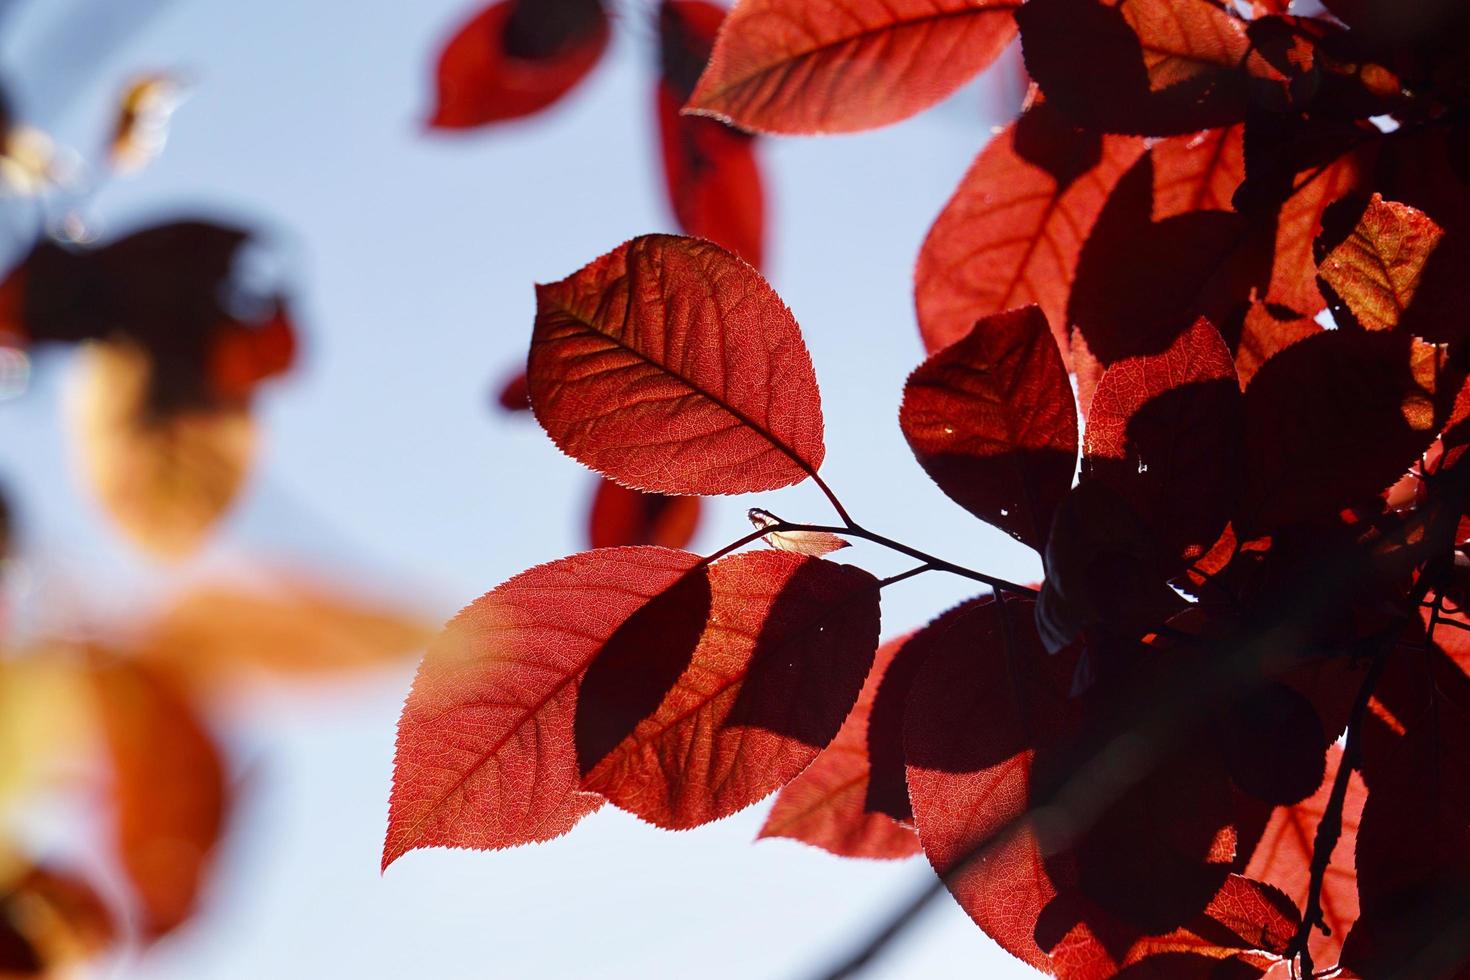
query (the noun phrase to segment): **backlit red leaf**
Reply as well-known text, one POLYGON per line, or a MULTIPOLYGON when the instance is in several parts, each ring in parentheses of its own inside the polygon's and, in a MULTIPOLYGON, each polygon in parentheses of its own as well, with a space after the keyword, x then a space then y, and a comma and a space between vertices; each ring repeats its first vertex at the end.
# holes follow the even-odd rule
POLYGON ((1114 184, 1143 151, 1142 140, 1093 134, 1075 128, 1053 108, 1041 102, 986 145, 932 227, 920 253, 915 274, 915 298, 925 349, 934 352, 964 337, 978 319, 1031 303, 1041 306, 1064 354, 1069 350, 1067 301, 1082 245, 1114 184))
POLYGON ((755 269, 714 244, 693 239, 657 235, 634 239, 561 282, 537 287, 538 309, 528 367, 531 401, 537 418, 562 450, 627 487, 671 494, 729 494, 776 489, 814 475, 824 455, 820 399, 810 358, 791 312, 755 269))
POLYGON ((938 102, 990 63, 1014 36, 1017 0, 829 0, 739 0, 722 29, 711 61, 689 104, 693 110, 731 121, 745 129, 786 133, 848 132, 897 122, 938 102))
POLYGON ((687 234, 713 241, 759 268, 764 256, 764 195, 752 137, 721 122, 680 113, 709 58, 720 23, 726 14, 723 8, 703 0, 663 0, 659 14, 662 63, 662 75, 655 95, 668 200, 681 229, 687 234))
POLYGON ((229 796, 222 753, 193 706, 165 673, 99 653, 93 663, 92 678, 111 767, 115 848, 139 905, 143 932, 152 939, 179 926, 193 914, 227 816, 229 796))
MULTIPOLYGON (((1327 772, 1319 790, 1311 797, 1292 806, 1277 807, 1249 859, 1244 874, 1279 888, 1302 908, 1308 895, 1311 865, 1318 826, 1325 811, 1343 754, 1339 746, 1329 748, 1327 772)), ((1342 817, 1342 831, 1333 850, 1324 881, 1321 904, 1330 935, 1315 930, 1310 944, 1314 963, 1323 969, 1337 963, 1344 940, 1358 916, 1358 900, 1354 856, 1358 828, 1367 791, 1360 775, 1352 773, 1342 817)))
POLYGON ((1224 529, 1236 500, 1241 395, 1230 350, 1212 325, 1200 319, 1161 354, 1123 359, 1108 366, 1093 397, 1084 446, 1083 480, 1102 480, 1128 502, 1153 533, 1169 559, 1193 560, 1203 555, 1224 529))
POLYGON ((867 810, 870 764, 868 752, 868 721, 876 695, 890 663, 908 638, 902 637, 881 645, 857 702, 833 741, 804 772, 782 790, 760 833, 760 837, 784 837, 805 842, 842 856, 876 858, 904 858, 920 851, 914 831, 886 814, 867 810))
POLYGON ((590 72, 602 55, 610 36, 608 17, 599 0, 497 0, 461 27, 443 49, 437 68, 437 102, 428 124, 439 129, 463 129, 534 114, 558 101, 590 72))
POLYGON ((1318 269, 1322 278, 1346 306, 1359 325, 1368 330, 1402 329, 1418 336, 1448 340, 1460 332, 1457 320, 1463 316, 1465 296, 1446 281, 1446 273, 1458 277, 1464 270, 1458 263, 1453 273, 1442 267, 1436 275, 1429 270, 1444 241, 1444 231, 1422 211, 1374 195, 1348 237, 1322 259, 1318 269))
POLYGON ((1029 819, 1031 765, 1036 746, 1056 739, 1069 717, 1068 693, 1075 657, 1046 655, 1036 635, 1031 603, 1009 600, 1002 604, 989 599, 975 600, 928 628, 941 630, 908 694, 904 735, 908 784, 918 831, 926 856, 967 913, 1008 952, 1042 970, 1051 963, 1033 938, 1038 918, 1055 893, 1029 819))
POLYGON ((588 525, 588 541, 591 548, 607 548, 628 545, 653 545, 674 549, 683 548, 688 545, 699 525, 702 503, 699 497, 673 497, 626 488, 607 480, 599 480, 590 511, 588 525))
POLYGON ((1246 389, 1264 363, 1290 345, 1322 332, 1323 327, 1310 317, 1302 316, 1286 308, 1258 302, 1253 304, 1245 316, 1235 358, 1236 369, 1242 389, 1246 389))
POLYGON ((680 830, 719 819, 756 802, 799 775, 833 739, 857 700, 877 648, 879 587, 876 578, 854 567, 777 551, 740 553, 708 567, 707 620, 680 641, 653 629, 609 654, 589 672, 578 707, 578 749, 586 775, 583 786, 657 826, 680 830), (643 708, 652 676, 668 691, 650 714, 643 708), (620 741, 612 738, 620 725, 628 730, 620 741))
POLYGON ((1269 301, 1313 317, 1327 305, 1316 283, 1314 245, 1321 232, 1323 216, 1331 205, 1349 194, 1362 189, 1371 175, 1373 154, 1371 146, 1346 152, 1326 163, 1307 167, 1291 177, 1291 190, 1276 214, 1275 247, 1270 283, 1266 297, 1269 301))
POLYGON ((1188 924, 1158 936, 1146 936, 1127 943, 1116 952, 1086 927, 1076 927, 1051 952, 1058 980, 1101 980, 1114 976, 1137 980, 1238 980, 1261 977, 1285 949, 1297 929, 1301 917, 1288 898, 1271 885, 1239 875, 1230 875, 1205 909, 1188 924))
POLYGON ((983 318, 966 337, 932 356, 911 375, 906 385, 899 423, 917 459, 943 491, 975 515, 1003 529, 1038 550, 1044 548, 1054 510, 1071 485, 1077 453, 1077 419, 1075 401, 1057 345, 1040 308, 1031 306, 983 318))
POLYGON ((681 581, 701 560, 695 555, 658 548, 618 548, 577 555, 525 571, 474 602, 451 621, 424 658, 401 716, 383 867, 416 847, 502 848, 560 836, 600 804, 599 798, 582 792, 573 730, 578 687, 586 669, 614 633, 655 598, 681 581))
POLYGON ((1106 132, 1160 135, 1187 133, 1242 120, 1247 104, 1245 75, 1240 69, 1249 48, 1243 22, 1210 0, 1131 0, 1113 5, 1099 0, 1032 0, 1017 13, 1028 71, 1039 83, 1048 100, 1080 124, 1106 132))

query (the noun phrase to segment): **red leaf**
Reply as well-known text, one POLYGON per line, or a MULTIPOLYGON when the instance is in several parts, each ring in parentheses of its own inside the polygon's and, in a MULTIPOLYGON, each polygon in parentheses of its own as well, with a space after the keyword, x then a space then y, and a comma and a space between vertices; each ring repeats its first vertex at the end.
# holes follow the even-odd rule
POLYGON ((1057 345, 1039 307, 1031 306, 983 318, 966 337, 936 354, 913 372, 906 385, 899 423, 918 461, 944 492, 975 515, 1003 529, 1039 551, 1044 548, 1054 509, 1071 487, 1077 452, 1077 419, 1075 401, 1057 345))
POLYGON ((501 408, 508 412, 530 411, 530 406, 527 377, 523 371, 513 375, 506 380, 497 397, 497 401, 501 408))
POLYGON ((1233 195, 1245 177, 1244 127, 1238 125, 1213 129, 1206 132, 1157 142, 1153 154, 1155 173, 1153 200, 1153 217, 1156 221, 1197 210, 1231 211, 1233 195))
POLYGON ((1371 146, 1344 153, 1327 163, 1302 169, 1292 177, 1291 190, 1276 215, 1275 250, 1270 283, 1266 298, 1270 301, 1311 317, 1327 307, 1316 282, 1314 246, 1321 232, 1323 215, 1332 204, 1363 187, 1369 179, 1374 152, 1371 146))
POLYGON ((563 451, 614 480, 634 488, 670 494, 732 494, 780 488, 814 475, 824 456, 820 399, 810 359, 792 314, 758 272, 718 246, 693 239, 656 235, 634 239, 557 284, 537 286, 538 308, 528 368, 532 406, 539 421, 563 451))
POLYGON ((1264 303, 1254 303, 1244 318, 1241 337, 1236 349, 1235 364, 1242 390, 1246 389, 1255 375, 1270 358, 1295 343, 1322 332, 1323 327, 1310 317, 1301 316, 1286 308, 1264 303))
POLYGON ((560 836, 602 801, 582 791, 574 741, 574 715, 581 676, 610 637, 645 605, 680 582, 701 560, 695 555, 656 548, 621 548, 577 555, 525 571, 471 604, 452 620, 425 656, 400 719, 383 868, 411 849, 423 847, 503 848, 560 836))
POLYGON ((1240 121, 1246 111, 1246 75, 1240 68, 1250 47, 1242 22, 1210 0, 1134 0, 1114 5, 1097 0, 1032 0, 1017 13, 1027 67, 1049 100, 1080 124, 1100 131, 1158 136, 1191 132, 1240 121))
POLYGON ((731 13, 717 41, 713 57, 689 104, 692 110, 721 118, 750 130, 789 133, 848 132, 894 123, 940 101, 991 62, 1014 36, 1016 0, 836 0, 814 5, 806 0, 741 0, 731 13))
POLYGON ((1069 351, 1067 301, 1081 248, 1113 186, 1144 149, 1141 139, 1101 136, 1075 128, 1046 103, 1032 107, 1015 123, 993 139, 979 155, 929 232, 919 256, 915 277, 915 299, 925 348, 932 353, 964 337, 977 319, 1030 303, 1041 306, 1063 352, 1069 351))
POLYGON ((929 860, 965 911, 1007 951, 1039 969, 1048 970, 1050 961, 1033 936, 1039 914, 1055 894, 1029 819, 1031 762, 1037 746, 1057 739, 1071 712, 1067 697, 1075 657, 1047 655, 1037 639, 1030 602, 976 599, 917 634, 940 629, 908 695, 904 735, 908 785, 920 839, 929 860))
POLYGON ((878 643, 878 580, 854 567, 782 552, 764 551, 737 554, 708 568, 708 615, 701 632, 672 640, 654 625, 594 667, 582 689, 578 710, 578 748, 586 774, 583 785, 651 823, 669 829, 685 829, 719 819, 756 802, 798 776, 833 739, 858 697, 878 643), (650 714, 641 703, 655 674, 668 693, 650 714), (620 726, 627 735, 614 742, 620 726))
MULTIPOLYGON (((1318 792, 1294 806, 1276 807, 1245 869, 1246 875, 1277 887, 1303 908, 1307 899, 1315 838, 1344 754, 1339 746, 1329 748, 1327 772, 1318 792)), ((1342 829, 1325 876, 1321 903, 1330 936, 1316 929, 1310 942, 1313 961, 1320 969, 1336 964, 1345 938, 1359 914, 1354 856, 1358 827, 1367 792, 1360 775, 1351 774, 1343 815, 1342 829)))
POLYGON ((589 547, 596 549, 630 545, 652 545, 673 549, 683 548, 688 545, 698 527, 702 505, 699 497, 673 497, 629 489, 607 480, 599 480, 590 511, 588 530, 589 547))
POLYGON ((1159 936, 1146 936, 1126 945, 1121 955, 1112 954, 1087 927, 1077 927, 1052 950, 1053 963, 1058 980, 1102 980, 1109 977, 1167 980, 1241 980, 1263 976, 1265 968, 1277 960, 1299 926, 1300 916, 1290 900, 1271 885, 1232 873, 1206 908, 1188 924, 1159 936), (1235 970, 1222 967, 1222 961, 1229 961, 1235 970))
POLYGON ((1237 154, 1228 132, 1217 140, 1197 143, 1182 137, 1158 142, 1116 185, 1081 253, 1069 306, 1071 320, 1085 337, 1088 348, 1104 365, 1126 357, 1160 353, 1202 316, 1230 336, 1253 295, 1269 282, 1270 252, 1252 237, 1252 226, 1246 217, 1228 210, 1175 210, 1197 199, 1202 203, 1216 201, 1221 190, 1235 179, 1237 154))
POLYGON ((610 36, 608 18, 599 0, 501 0, 485 8, 460 28, 442 51, 437 68, 437 103, 428 125, 441 129, 463 129, 534 114, 557 102, 590 72, 602 55, 610 36))
POLYGON ((1464 262, 1443 263, 1447 253, 1444 231, 1422 211, 1374 195, 1349 236, 1321 260, 1319 272, 1323 280, 1341 299, 1359 325, 1368 330, 1401 330, 1419 336, 1447 342, 1464 331, 1457 328, 1467 299, 1459 283, 1464 262))
POLYGON ((1083 479, 1103 481, 1130 503, 1163 547, 1165 560, 1191 561, 1202 556, 1223 531, 1236 500, 1241 396, 1231 353, 1218 332, 1206 320, 1199 320, 1162 354, 1118 360, 1107 368, 1093 398, 1085 437, 1083 479))
POLYGON ((712 240, 759 268, 764 254, 764 199, 761 176, 751 136, 717 121, 680 113, 708 59, 725 11, 719 6, 699 0, 663 0, 659 17, 663 73, 657 89, 657 110, 668 199, 681 229, 687 234, 712 240))
POLYGON ((193 914, 210 865, 213 850, 223 831, 230 802, 222 753, 192 705, 167 676, 138 664, 98 654, 93 663, 92 679, 111 764, 115 844, 123 869, 141 906, 142 929, 152 939, 177 927, 193 914))
POLYGON ((1444 389, 1438 351, 1394 334, 1335 330, 1309 337, 1282 350, 1263 365, 1245 393, 1245 485, 1237 528, 1249 538, 1294 521, 1332 518, 1341 510, 1372 498, 1394 482, 1432 442, 1455 394, 1444 389))
POLYGON ((875 858, 903 858, 919 852, 919 843, 913 831, 888 815, 867 810, 870 767, 868 749, 869 719, 875 698, 891 662, 909 637, 888 641, 878 649, 873 666, 856 703, 834 740, 801 775, 783 789, 759 834, 760 838, 781 837, 802 841, 841 856, 875 858))

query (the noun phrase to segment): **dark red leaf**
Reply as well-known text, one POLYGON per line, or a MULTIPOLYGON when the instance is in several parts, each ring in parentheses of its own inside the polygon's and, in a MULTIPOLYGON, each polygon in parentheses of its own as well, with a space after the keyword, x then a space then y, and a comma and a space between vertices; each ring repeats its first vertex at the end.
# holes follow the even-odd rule
POLYGON ((1127 944, 1116 957, 1087 927, 1077 927, 1051 951, 1058 980, 1102 980, 1111 976, 1133 980, 1247 980, 1261 977, 1285 949, 1297 929, 1300 917, 1290 900, 1269 884, 1239 875, 1230 875, 1206 908, 1188 924, 1159 936, 1147 936, 1127 944))
POLYGON ((1390 975, 1460 979, 1470 975, 1470 934, 1465 913, 1470 907, 1470 678, 1433 645, 1402 644, 1394 651, 1376 690, 1376 702, 1364 735, 1364 776, 1369 792, 1358 833, 1356 854, 1361 917, 1344 947, 1343 963, 1365 978, 1390 975))
POLYGON ((875 698, 891 662, 910 637, 901 637, 879 646, 873 666, 856 703, 833 741, 802 774, 781 791, 759 837, 784 837, 808 843, 841 856, 875 858, 904 858, 919 852, 919 844, 913 830, 884 813, 867 809, 871 769, 868 748, 869 720, 875 698))
POLYGON ((623 485, 668 494, 732 494, 780 488, 814 475, 824 455, 820 399, 810 358, 791 312, 756 270, 719 246, 693 239, 656 235, 634 239, 561 282, 537 287, 538 310, 528 367, 531 403, 539 421, 563 451, 623 485))
POLYGON ((904 730, 908 785, 918 832, 927 857, 965 911, 1007 951, 1041 970, 1051 963, 1032 937, 1038 916, 1056 892, 1046 872, 1030 818, 1031 766, 1036 747, 1058 740, 1073 712, 1067 699, 1075 657, 1047 655, 1037 639, 1030 602, 984 598, 972 601, 918 633, 915 642, 934 630, 928 653, 908 694, 904 730))
POLYGON ((531 407, 529 397, 528 382, 525 373, 521 371, 513 375, 506 380, 497 397, 497 401, 500 407, 508 412, 516 412, 529 411, 531 407))
POLYGON ((1310 337, 1284 349, 1260 367, 1245 395, 1245 485, 1237 528, 1254 537, 1291 522, 1333 518, 1340 510, 1372 498, 1394 482, 1432 442, 1447 414, 1454 390, 1446 391, 1439 352, 1400 335, 1337 330, 1310 337))
POLYGON ((1200 143, 1183 137, 1159 142, 1117 184, 1081 253, 1069 306, 1071 320, 1085 337, 1088 349, 1105 365, 1126 357, 1160 354, 1201 316, 1232 337, 1253 295, 1268 284, 1270 272, 1270 239, 1255 231, 1246 217, 1228 210, 1188 209, 1191 204, 1219 203, 1220 193, 1238 177, 1238 140, 1230 131, 1200 143))
POLYGON ((589 73, 601 57, 610 37, 609 22, 600 0, 500 0, 488 6, 461 27, 443 48, 437 68, 437 102, 428 124, 438 129, 463 129, 534 114, 558 101, 589 73))
POLYGON ((659 16, 663 73, 655 95, 668 200, 681 229, 687 234, 713 241, 760 268, 764 253, 764 197, 761 177, 751 136, 715 120, 680 113, 707 62, 725 9, 703 0, 663 0, 659 16))
POLYGON ((652 545, 674 549, 683 548, 688 545, 698 527, 702 505, 699 497, 673 497, 629 489, 607 480, 599 480, 590 510, 588 528, 589 546, 594 549, 631 545, 652 545))
POLYGON ((691 110, 725 119, 745 129, 786 133, 847 132, 893 123, 935 104, 989 64, 1014 36, 1017 0, 835 0, 816 5, 802 0, 743 0, 732 12, 720 34, 713 57, 690 102, 691 110))
POLYGON ((1030 303, 1040 305, 1065 356, 1070 347, 1067 302, 1082 245, 1115 183, 1144 150, 1142 140, 1100 135, 1075 128, 1053 108, 1043 102, 1032 107, 1017 122, 992 139, 972 165, 926 237, 915 272, 915 296, 921 332, 927 350, 932 354, 968 334, 976 320, 1030 303))
POLYGON ((577 711, 578 750, 586 776, 582 785, 651 823, 671 830, 694 827, 728 815, 756 802, 798 776, 833 739, 857 700, 877 648, 879 587, 876 578, 853 567, 776 550, 737 554, 708 567, 708 615, 701 632, 672 637, 653 622, 599 657, 582 688, 577 711), (657 687, 667 692, 650 706, 648 693, 657 687))
POLYGON ((1252 304, 1244 319, 1240 339, 1236 349, 1235 364, 1242 390, 1246 389, 1263 364, 1282 350, 1297 342, 1322 332, 1323 328, 1312 318, 1299 315, 1284 307, 1259 302, 1252 304))
POLYGON ((1188 562, 1201 557, 1218 538, 1233 510, 1238 484, 1241 395, 1230 350, 1213 326, 1201 319, 1160 354, 1123 359, 1110 364, 1097 387, 1088 418, 1084 451, 1083 479, 1105 482, 1135 509, 1161 547, 1164 560, 1188 562))
POLYGON ((1082 125, 1106 132, 1169 136, 1224 125, 1243 119, 1247 105, 1245 73, 1241 69, 1249 47, 1243 23, 1211 0, 1132 0, 1114 5, 1098 0, 1032 0, 1017 13, 1027 66, 1050 102, 1082 125))
POLYGON ((383 867, 417 847, 502 848, 560 836, 602 801, 582 791, 573 731, 578 687, 585 670, 619 628, 653 600, 680 582, 702 560, 691 554, 648 547, 611 549, 573 556, 526 571, 477 600, 452 620, 424 657, 400 720, 383 867))
POLYGON ((1030 306, 982 318, 969 334, 925 361, 908 379, 899 419, 904 435, 920 464, 946 494, 977 516, 1001 528, 1038 550, 1044 549, 1054 509, 1070 488, 1077 454, 1077 418, 1075 402, 1062 358, 1041 309, 1030 306))

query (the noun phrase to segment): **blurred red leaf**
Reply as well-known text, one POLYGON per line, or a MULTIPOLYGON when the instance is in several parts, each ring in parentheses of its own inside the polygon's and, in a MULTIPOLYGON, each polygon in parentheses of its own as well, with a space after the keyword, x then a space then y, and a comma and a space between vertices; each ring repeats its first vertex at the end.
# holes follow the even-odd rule
POLYGON ((594 549, 631 545, 652 545, 674 549, 684 548, 690 542, 699 524, 702 504, 699 497, 673 497, 626 488, 608 480, 599 480, 590 510, 588 529, 589 546, 594 549))
POLYGON ((530 411, 531 407, 529 397, 528 381, 524 371, 519 371, 506 379, 497 396, 497 402, 502 409, 508 412, 515 412, 530 411))
POLYGON ((1202 556, 1219 537, 1235 506, 1238 483, 1241 395, 1231 354, 1216 328, 1200 319, 1161 354, 1123 359, 1108 366, 1094 394, 1085 437, 1083 479, 1103 481, 1132 505, 1163 548, 1165 561, 1191 561, 1202 556))
POLYGON ((930 630, 937 631, 906 699, 904 734, 908 786, 917 828, 926 855, 966 913, 1007 951, 1039 969, 1049 970, 1050 962, 1033 935, 1041 910, 1056 895, 1029 819, 1031 766, 1036 747, 1058 740, 1074 715, 1068 696, 1075 656, 1047 656, 1037 637, 1029 601, 975 599, 916 634, 915 643, 930 630))
POLYGON ((663 0, 659 13, 662 73, 657 89, 657 109, 665 178, 670 204, 681 229, 687 234, 713 241, 759 268, 764 257, 764 199, 761 176, 751 136, 718 121, 680 113, 708 60, 726 10, 703 0, 663 0))
POLYGON ((724 817, 756 802, 799 775, 833 739, 856 701, 877 649, 879 588, 876 578, 851 566, 775 551, 741 553, 712 564, 707 571, 707 619, 697 624, 688 597, 680 605, 697 630, 667 629, 652 621, 633 634, 639 641, 604 650, 581 688, 577 715, 578 752, 586 775, 582 785, 651 823, 669 829, 685 829, 724 817), (660 676, 667 693, 650 714, 643 710, 651 676, 660 676))
POLYGON ((428 124, 438 129, 463 129, 530 115, 545 109, 563 97, 594 68, 603 53, 610 36, 608 17, 599 0, 499 0, 479 12, 459 29, 443 48, 437 67, 437 102, 428 124))
POLYGON ((471 604, 452 620, 425 656, 400 719, 383 868, 411 849, 434 846, 497 849, 560 836, 601 803, 600 798, 581 792, 573 729, 578 687, 586 669, 612 635, 652 600, 681 581, 701 560, 695 555, 658 548, 619 548, 576 555, 523 572, 471 604))
POLYGON ((799 0, 743 0, 734 9, 720 34, 709 66, 690 101, 690 109, 730 121, 744 129, 785 133, 848 132, 897 122, 940 101, 991 62, 1014 36, 1016 0, 836 0, 818 5, 799 0))
POLYGON ((937 353, 913 372, 906 385, 899 423, 919 463, 945 493, 981 519, 996 525, 1037 550, 1044 549, 1054 509, 1070 488, 1077 455, 1077 418, 1075 401, 1057 345, 1041 309, 1032 306, 983 318, 967 336, 937 353))
POLYGON ((869 720, 874 700, 891 662, 909 637, 893 639, 879 647, 873 665, 857 701, 834 740, 804 772, 782 790, 759 834, 760 838, 783 837, 801 841, 841 856, 891 859, 911 856, 920 850, 914 831, 886 814, 868 810, 870 764, 868 748, 869 720))
POLYGON ((116 918, 90 882, 44 865, 7 870, 7 881, 0 888, 0 976, 13 977, 62 978, 79 974, 81 962, 107 952, 119 940, 116 918))
POLYGON ((538 287, 538 310, 528 369, 532 410, 557 445, 575 459, 629 487, 668 494, 730 494, 776 489, 815 475, 824 455, 821 403, 810 358, 791 312, 755 269, 715 244, 687 238, 657 235, 635 238, 562 282, 538 287))
MULTIPOLYGON (((1245 875, 1277 887, 1302 908, 1307 899, 1315 840, 1343 755, 1341 747, 1329 747, 1326 774, 1317 793, 1293 806, 1276 807, 1245 868, 1245 875)), ((1328 968, 1337 962, 1345 938, 1358 916, 1358 897, 1354 857, 1358 827, 1367 793, 1362 777, 1355 773, 1351 775, 1342 816, 1342 831, 1333 850, 1324 880, 1321 905, 1329 932, 1314 931, 1310 946, 1314 964, 1328 968)))
POLYGON ((1132 0, 1114 5, 1098 0, 1031 0, 1017 13, 1027 68, 1050 101, 1078 123, 1106 132, 1161 136, 1198 131, 1242 120, 1246 109, 1246 74, 1240 69, 1250 48, 1242 21, 1211 0, 1132 0))
POLYGON ((115 846, 122 866, 140 906, 142 930, 149 939, 161 936, 187 920, 195 911, 215 847, 224 828, 230 802, 224 759, 196 709, 165 673, 99 652, 93 660, 92 679, 111 766, 115 846))
POLYGON ((979 155, 927 235, 915 270, 915 298, 925 349, 932 353, 958 340, 968 333, 978 319, 1031 303, 1041 306, 1065 356, 1070 349, 1067 301, 1082 245, 1114 185, 1143 150, 1142 140, 1098 135, 1077 129, 1048 104, 1040 102, 992 140, 979 155))

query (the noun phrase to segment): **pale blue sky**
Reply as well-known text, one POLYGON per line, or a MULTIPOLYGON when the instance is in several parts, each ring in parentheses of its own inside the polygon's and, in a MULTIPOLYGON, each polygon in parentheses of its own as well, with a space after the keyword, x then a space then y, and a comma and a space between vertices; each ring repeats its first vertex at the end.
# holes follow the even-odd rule
MULTIPOLYGON (((97 142, 117 88, 135 71, 179 68, 198 81, 161 160, 139 177, 108 185, 89 212, 104 232, 179 212, 251 217, 276 231, 292 264, 307 347, 302 369, 263 397, 267 447, 246 499, 201 563, 254 553, 353 573, 426 602, 443 616, 523 568, 579 549, 590 477, 558 453, 531 422, 490 412, 490 390, 524 354, 533 311, 532 283, 559 279, 634 234, 668 229, 651 129, 650 37, 634 3, 605 62, 574 96, 540 119, 458 138, 423 134, 431 61, 446 32, 474 9, 458 0, 228 3, 221 0, 14 0, 0 55, 20 106, 81 148, 97 142), (64 67, 68 84, 40 84, 64 67)), ((555 843, 501 853, 415 852, 378 875, 395 722, 412 664, 322 694, 259 694, 231 707, 228 734, 249 780, 250 798, 224 854, 218 889, 197 924, 141 962, 116 964, 115 976, 173 978, 354 977, 801 978, 851 944, 929 874, 925 866, 844 861, 790 842, 751 843, 769 804, 692 833, 664 834, 608 807, 555 843)), ((922 548, 1022 581, 1040 574, 1032 553, 972 519, 935 489, 912 460, 895 423, 903 378, 922 357, 912 314, 910 272, 925 230, 1001 114, 1000 100, 974 88, 918 119, 871 135, 767 142, 763 153, 771 201, 771 278, 803 327, 822 388, 829 440, 825 476, 860 522, 922 548)), ((69 366, 60 357, 43 360, 27 397, 0 405, 0 477, 15 489, 38 595, 62 582, 82 586, 97 615, 115 614, 173 577, 131 553, 70 476, 57 406, 69 366)), ((871 972, 874 977, 1024 976, 1031 972, 1000 952, 947 899, 871 972)), ((755 503, 794 519, 828 519, 819 493, 803 488, 713 504, 697 546, 706 551, 744 532, 744 509, 755 503)), ((970 593, 965 583, 929 575, 885 593, 885 636, 918 624, 970 593)), ((876 571, 900 571, 904 561, 860 547, 845 553, 876 571)))

